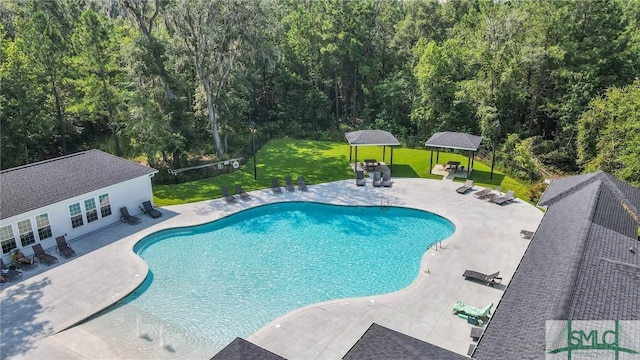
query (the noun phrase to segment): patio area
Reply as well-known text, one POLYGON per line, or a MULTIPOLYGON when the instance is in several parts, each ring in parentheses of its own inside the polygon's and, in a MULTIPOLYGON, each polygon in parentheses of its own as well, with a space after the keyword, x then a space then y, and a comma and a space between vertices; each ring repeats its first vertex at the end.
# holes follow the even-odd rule
MULTIPOLYGON (((288 359, 337 359, 344 355, 373 322, 464 355, 471 341, 469 336, 471 325, 451 313, 452 307, 457 300, 480 306, 493 302, 496 307, 529 243, 519 235, 521 229, 536 229, 543 215, 542 211, 520 199, 502 207, 475 199, 472 194, 462 195, 455 193, 458 183, 412 178, 394 178, 393 188, 357 187, 352 179, 310 186, 308 192, 273 194, 270 189, 251 192, 252 200, 229 205, 222 199, 162 208, 163 216, 155 220, 141 214, 142 223, 134 226, 120 223, 69 243, 79 255, 74 257, 49 267, 41 264, 36 270, 26 271, 22 279, 3 286, 0 296, 2 335, 0 351, 6 359, 54 358, 59 359, 127 358, 146 359, 209 358, 215 354, 184 354, 178 346, 170 352, 158 344, 141 339, 121 340, 118 328, 108 328, 93 320, 76 325, 84 319, 125 297, 142 282, 148 271, 146 263, 132 252, 133 245, 148 234, 171 227, 194 225, 214 220, 251 207, 282 201, 312 201, 344 205, 395 206, 409 207, 430 211, 445 217, 456 225, 456 233, 424 254, 416 280, 408 287, 398 292, 355 299, 342 299, 307 306, 291 312, 268 324, 246 339, 288 359), (462 273, 468 269, 489 273, 500 271, 502 284, 491 287, 464 280, 462 273), (148 347, 139 346, 137 342, 144 342, 148 347)), ((166 334, 166 342, 171 343, 171 334, 166 334)))
POLYGON ((447 167, 447 164, 436 164, 431 171, 432 174, 439 175, 443 176, 443 179, 447 179, 451 180, 455 178, 461 178, 466 179, 469 172, 469 176, 473 171, 472 168, 468 173, 465 166, 447 167))

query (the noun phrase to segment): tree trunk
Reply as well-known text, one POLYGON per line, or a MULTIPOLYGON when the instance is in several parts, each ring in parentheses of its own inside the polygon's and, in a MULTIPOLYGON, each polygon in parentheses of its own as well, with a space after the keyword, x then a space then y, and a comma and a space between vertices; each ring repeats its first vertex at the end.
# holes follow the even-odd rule
POLYGON ((339 120, 340 116, 339 107, 339 95, 338 88, 337 69, 334 76, 334 87, 335 97, 336 117, 336 128, 338 131, 339 127, 339 120))
POLYGON ((102 76, 102 85, 103 95, 108 102, 106 105, 107 107, 108 118, 107 123, 109 128, 112 132, 114 143, 115 151, 117 156, 122 157, 122 148, 120 142, 118 131, 118 125, 116 121, 112 104, 111 100, 109 97, 106 81, 102 76))
POLYGON ((51 76, 50 81, 53 95, 54 95, 56 110, 56 118, 58 122, 61 140, 60 138, 60 144, 63 156, 67 154, 66 139, 66 128, 64 119, 64 115, 62 110, 62 106, 59 95, 57 89, 55 81, 51 76))
POLYGON ((201 76, 201 81, 204 88, 207 102, 208 116, 216 150, 218 157, 223 158, 224 152, 218 130, 217 117, 217 111, 213 102, 213 97, 211 91, 211 87, 208 81, 201 76))

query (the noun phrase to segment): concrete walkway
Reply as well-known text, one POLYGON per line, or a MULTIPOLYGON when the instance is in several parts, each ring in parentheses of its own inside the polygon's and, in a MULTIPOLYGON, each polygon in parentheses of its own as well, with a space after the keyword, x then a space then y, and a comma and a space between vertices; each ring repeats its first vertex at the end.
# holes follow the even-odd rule
MULTIPOLYGON (((161 353, 132 348, 121 340, 105 335, 114 331, 93 325, 91 321, 71 327, 129 294, 142 282, 148 270, 146 263, 132 252, 132 246, 145 236, 161 229, 199 224, 217 219, 247 208, 280 201, 313 201, 337 204, 374 205, 386 204, 427 210, 446 217, 456 225, 456 232, 437 249, 431 248, 422 259, 420 275, 409 287, 396 293, 364 298, 338 300, 301 308, 271 322, 247 339, 288 359, 340 359, 373 322, 466 355, 471 326, 450 312, 456 300, 482 307, 491 302, 497 305, 529 242, 519 237, 520 229, 535 230, 544 214, 532 205, 520 200, 501 206, 475 199, 471 193, 460 195, 454 189, 462 184, 442 181, 419 179, 394 179, 392 188, 374 188, 368 180, 366 187, 357 187, 352 180, 309 186, 309 192, 274 194, 270 190, 252 191, 252 201, 228 204, 222 199, 162 208, 164 216, 155 220, 142 215, 142 223, 135 226, 118 224, 72 242, 72 246, 80 255, 50 268, 40 264, 36 270, 26 271, 24 279, 2 288, 0 321, 1 329, 0 357, 4 359, 31 359, 186 358, 179 348, 161 353), (461 275, 466 268, 488 273, 499 271, 503 278, 502 285, 491 287, 463 279, 461 275)), ((209 358, 215 354, 189 354, 189 358, 209 358)))

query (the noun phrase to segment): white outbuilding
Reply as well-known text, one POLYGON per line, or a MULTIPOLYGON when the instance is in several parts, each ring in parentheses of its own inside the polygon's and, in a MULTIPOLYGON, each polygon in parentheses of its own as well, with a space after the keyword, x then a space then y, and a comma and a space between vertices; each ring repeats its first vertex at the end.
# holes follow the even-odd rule
POLYGON ((153 199, 151 179, 158 171, 152 168, 95 149, 0 171, 0 242, 3 260, 9 261, 9 255, 14 248, 22 249, 28 257, 32 252, 31 245, 40 244, 46 249, 55 247, 55 237, 64 235, 69 240, 120 221, 120 208, 127 207, 130 213, 138 213, 142 202, 153 199))

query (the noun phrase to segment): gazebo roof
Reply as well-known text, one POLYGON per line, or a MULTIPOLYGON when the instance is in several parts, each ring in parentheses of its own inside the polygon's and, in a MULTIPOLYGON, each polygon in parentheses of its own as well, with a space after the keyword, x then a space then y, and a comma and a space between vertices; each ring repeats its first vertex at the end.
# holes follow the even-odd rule
POLYGON ((345 135, 351 147, 352 146, 387 146, 400 145, 400 142, 390 133, 386 131, 380 130, 361 130, 345 133, 345 135))
POLYGON ((428 147, 446 148, 455 149, 477 151, 483 138, 480 136, 457 132, 438 132, 431 136, 424 145, 428 147))

